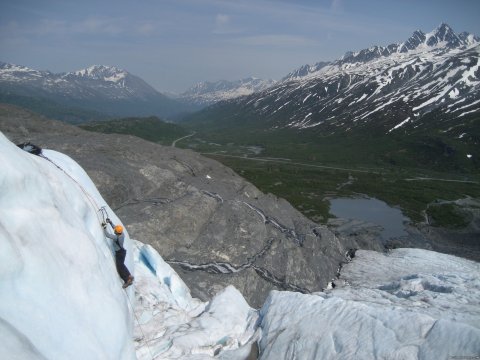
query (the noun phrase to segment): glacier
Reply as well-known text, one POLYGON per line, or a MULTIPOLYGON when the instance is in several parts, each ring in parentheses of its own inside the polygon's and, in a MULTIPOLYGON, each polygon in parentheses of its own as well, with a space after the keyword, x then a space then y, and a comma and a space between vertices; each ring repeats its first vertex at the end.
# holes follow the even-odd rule
POLYGON ((344 266, 333 290, 311 295, 273 291, 260 312, 263 335, 260 341, 262 359, 326 358, 359 359, 448 359, 456 357, 478 357, 480 353, 480 263, 422 249, 396 249, 387 254, 370 251, 357 251, 354 260, 344 266))
POLYGON ((135 277, 135 284, 123 291, 115 266, 111 244, 105 239, 100 224, 102 217, 99 208, 104 206, 114 223, 122 223, 105 202, 84 170, 71 158, 51 150, 44 150, 44 154, 51 162, 21 150, 0 133, 0 244, 0 311, 1 359, 221 359, 240 360, 254 355, 257 343, 260 359, 439 359, 480 355, 480 264, 453 256, 417 249, 397 249, 384 253, 358 250, 353 260, 344 264, 333 288, 312 294, 273 290, 260 310, 251 308, 237 289, 229 285, 207 303, 193 298, 184 282, 152 246, 130 238, 126 232, 127 266, 135 277))
MULTIPOLYGON (((100 215, 90 202, 95 200, 99 206, 106 206, 113 222, 121 222, 108 207, 83 169, 67 156, 53 151, 45 150, 45 155, 61 166, 65 172, 44 159, 21 150, 0 134, 0 162, 2 166, 0 177, 0 321, 2 325, 0 331, 4 344, 0 349, 0 359, 66 359, 89 359, 102 358, 135 359, 135 349, 132 342, 133 326, 129 297, 133 300, 133 289, 123 291, 116 271, 111 244, 106 242, 99 220, 100 215), (83 191, 90 193, 90 200, 83 191)), ((133 249, 127 232, 125 245, 130 256, 133 249)), ((132 256, 125 262, 132 269, 132 256)))
POLYGON ((224 359, 244 359, 250 352, 251 345, 259 337, 256 328, 258 312, 249 306, 239 291, 230 285, 219 293, 208 303, 191 297, 189 289, 175 272, 150 245, 135 241, 136 285, 136 304, 135 309, 137 324, 135 331, 135 341, 138 359, 210 359, 218 355, 224 359))

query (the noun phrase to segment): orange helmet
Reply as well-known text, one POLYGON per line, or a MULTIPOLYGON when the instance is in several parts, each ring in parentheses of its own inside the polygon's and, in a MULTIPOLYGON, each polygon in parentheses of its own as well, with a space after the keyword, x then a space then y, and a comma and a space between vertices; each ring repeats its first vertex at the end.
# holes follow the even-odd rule
POLYGON ((123 232, 123 227, 120 225, 116 225, 114 229, 115 234, 122 234, 123 232))

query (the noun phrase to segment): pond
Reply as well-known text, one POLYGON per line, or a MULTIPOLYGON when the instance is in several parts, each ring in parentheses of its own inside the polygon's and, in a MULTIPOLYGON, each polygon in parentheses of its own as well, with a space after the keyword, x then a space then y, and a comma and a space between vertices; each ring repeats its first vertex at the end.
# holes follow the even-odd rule
POLYGON ((405 229, 404 223, 410 221, 409 218, 405 217, 399 209, 391 207, 384 202, 374 198, 339 198, 330 200, 330 213, 339 218, 359 220, 382 226, 383 230, 380 234, 383 240, 388 240, 393 238, 397 238, 408 235, 405 229))

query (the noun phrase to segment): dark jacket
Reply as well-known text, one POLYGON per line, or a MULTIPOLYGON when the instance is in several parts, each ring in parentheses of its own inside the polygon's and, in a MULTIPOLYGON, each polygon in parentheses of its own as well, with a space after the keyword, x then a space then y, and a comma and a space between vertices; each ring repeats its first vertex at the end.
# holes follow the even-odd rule
POLYGON ((125 237, 124 233, 120 234, 121 235, 112 234, 105 228, 104 230, 105 236, 113 240, 114 248, 115 251, 118 251, 124 248, 123 247, 125 237))

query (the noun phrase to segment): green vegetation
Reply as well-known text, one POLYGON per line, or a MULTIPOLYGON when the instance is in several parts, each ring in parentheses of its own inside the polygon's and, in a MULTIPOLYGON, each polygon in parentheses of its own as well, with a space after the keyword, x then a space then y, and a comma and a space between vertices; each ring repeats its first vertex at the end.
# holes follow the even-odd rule
POLYGON ((297 161, 309 161, 323 165, 358 168, 362 167, 398 170, 409 169, 422 172, 424 170, 468 176, 473 176, 480 173, 480 148, 477 140, 462 141, 467 139, 449 138, 444 134, 435 134, 429 135, 417 134, 409 136, 379 134, 364 132, 353 134, 328 136, 322 137, 317 134, 285 129, 279 130, 266 129, 244 130, 235 129, 216 132, 208 132, 200 128, 191 127, 191 132, 196 131, 197 135, 189 140, 189 146, 197 151, 206 153, 224 151, 228 154, 239 155, 242 151, 237 150, 242 147, 257 146, 263 148, 262 157, 286 158, 297 161), (467 154, 472 154, 471 158, 467 158, 467 154))
POLYGON ((0 103, 5 103, 15 105, 29 110, 53 119, 64 121, 73 124, 78 124, 87 121, 95 121, 107 119, 107 115, 91 110, 87 110, 76 107, 71 107, 60 104, 54 101, 43 98, 24 96, 0 92, 0 103))
POLYGON ((434 226, 440 226, 448 228, 456 229, 460 229, 465 227, 471 221, 466 214, 462 213, 461 208, 454 204, 450 203, 444 203, 442 204, 438 204, 430 205, 427 210, 427 214, 433 223, 434 226))
MULTIPOLYGON (((312 163, 302 165, 290 164, 286 161, 258 161, 253 158, 241 158, 210 154, 209 156, 232 168, 264 192, 271 193, 286 199, 306 216, 317 222, 324 222, 330 218, 328 197, 336 197, 353 196, 357 194, 364 194, 384 201, 390 205, 400 207, 406 216, 417 222, 425 220, 423 213, 427 208, 428 204, 440 198, 448 200, 455 200, 466 196, 480 197, 480 184, 432 180, 411 180, 414 173, 408 170, 397 171, 389 170, 368 170, 356 168, 346 170, 322 168, 312 163)), ((449 219, 437 218, 436 222, 437 226, 449 226, 449 219)), ((429 177, 436 177, 446 175, 430 172, 429 177)), ((422 177, 428 174, 423 172, 422 177)))
POLYGON ((111 133, 135 135, 146 140, 166 145, 170 145, 174 140, 189 134, 187 130, 178 125, 165 122, 156 117, 152 116, 153 117, 141 118, 124 118, 100 122, 83 124, 79 126, 86 130, 111 134, 111 133))
MULTIPOLYGON (((198 133, 181 144, 214 158, 235 170, 262 190, 285 198, 306 215, 316 221, 325 221, 330 217, 328 197, 349 196, 364 194, 382 200, 392 206, 400 207, 406 216, 417 222, 423 221, 428 205, 439 198, 452 201, 469 196, 480 198, 480 117, 474 114, 463 118, 461 128, 449 132, 449 125, 442 121, 441 114, 435 114, 425 119, 424 124, 407 132, 401 131, 390 133, 375 122, 346 131, 327 124, 322 127, 304 130, 276 128, 268 120, 256 118, 254 112, 238 107, 225 105, 210 108, 190 116, 183 125, 198 133), (263 151, 253 151, 252 147, 263 151)), ((447 217, 437 217, 436 223, 440 226, 450 226, 447 217)))
POLYGON ((463 117, 458 121, 438 112, 427 113, 417 124, 388 133, 393 126, 388 115, 379 115, 367 122, 337 123, 333 120, 322 123, 316 127, 302 130, 285 127, 292 113, 278 112, 274 115, 268 112, 263 113, 254 106, 247 106, 241 102, 218 104, 188 116, 184 119, 183 126, 197 132, 197 137, 205 142, 197 143, 195 148, 203 152, 218 151, 218 147, 209 149, 208 144, 213 142, 224 146, 230 143, 239 146, 259 145, 264 148, 263 157, 282 157, 301 161, 308 160, 327 165, 365 167, 424 169, 455 174, 476 175, 480 174, 480 115, 474 113, 463 117), (467 154, 473 155, 467 159, 467 154))

